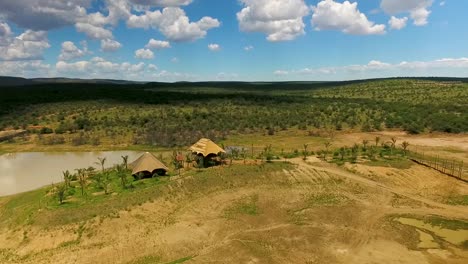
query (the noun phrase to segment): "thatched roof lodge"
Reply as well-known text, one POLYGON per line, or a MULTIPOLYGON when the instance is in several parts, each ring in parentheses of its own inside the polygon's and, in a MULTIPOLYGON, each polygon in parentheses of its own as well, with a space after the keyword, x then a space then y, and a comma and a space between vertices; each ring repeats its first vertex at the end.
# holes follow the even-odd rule
POLYGON ((146 152, 136 160, 133 162, 129 164, 129 166, 132 170, 132 175, 136 175, 140 173, 142 173, 146 176, 153 176, 154 174, 161 175, 165 175, 169 170, 170 169, 166 166, 160 161, 152 154, 148 152, 146 152))
POLYGON ((211 140, 206 138, 203 138, 199 140, 199 141, 189 148, 189 150, 198 155, 202 155, 203 157, 214 156, 212 155, 217 155, 220 153, 225 153, 225 150, 220 147, 212 141, 211 140))

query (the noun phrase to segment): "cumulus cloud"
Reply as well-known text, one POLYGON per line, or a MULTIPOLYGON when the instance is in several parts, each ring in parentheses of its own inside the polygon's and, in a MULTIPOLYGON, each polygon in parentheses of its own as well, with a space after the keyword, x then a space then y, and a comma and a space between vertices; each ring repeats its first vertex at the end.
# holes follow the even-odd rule
POLYGON ((219 51, 221 48, 219 44, 209 44, 208 47, 209 50, 212 51, 219 51))
POLYGON ((42 77, 49 76, 51 68, 50 64, 45 64, 39 60, 32 60, 30 61, 0 61, 0 75, 7 76, 13 76, 33 78, 34 77, 42 77))
POLYGON ((122 46, 122 44, 115 40, 109 39, 105 39, 101 40, 101 50, 105 52, 113 52, 121 48, 122 46))
POLYGON ((391 16, 391 17, 388 23, 389 23, 391 29, 393 29, 400 30, 406 26, 408 19, 407 17, 400 18, 394 17, 396 16, 391 16))
POLYGON ((274 42, 279 41, 285 41, 292 40, 305 33, 304 29, 305 25, 303 21, 303 17, 309 14, 309 9, 303 0, 239 0, 245 6, 241 11, 237 13, 237 17, 239 24, 241 30, 245 32, 260 32, 267 35, 267 40, 274 42))
POLYGON ((147 49, 139 49, 135 51, 135 58, 142 59, 152 59, 154 58, 154 54, 151 50, 147 49))
POLYGON ((345 1, 342 3, 336 2, 333 0, 324 0, 312 7, 313 13, 312 20, 311 20, 313 27, 317 30, 338 30, 348 34, 358 35, 385 34, 385 25, 375 23, 368 20, 365 14, 361 13, 358 9, 357 2, 351 3, 349 1, 345 1))
POLYGON ((47 32, 43 31, 37 31, 27 30, 19 36, 13 38, 11 31, 9 31, 9 27, 5 26, 7 24, 3 25, 4 36, 0 36, 1 41, 0 46, 0 60, 33 60, 42 59, 43 52, 50 47, 47 37, 47 32))
POLYGON ((138 5, 157 6, 160 7, 171 7, 184 6, 188 5, 193 1, 191 0, 130 0, 130 2, 131 2, 138 5))
POLYGON ((48 30, 62 27, 72 25, 80 18, 86 16, 86 10, 90 5, 91 0, 58 1, 56 0, 11 0, 6 1, 0 1, 0 17, 4 17, 7 21, 11 21, 20 27, 37 31, 48 30))
POLYGON ((428 18, 431 12, 429 9, 433 4, 433 0, 407 0, 403 1, 399 0, 381 0, 381 6, 382 10, 388 14, 394 15, 404 13, 409 13, 413 21, 414 25, 418 26, 422 26, 428 24, 428 18))
POLYGON ((59 60, 66 61, 82 57, 88 54, 87 42, 85 41, 81 42, 81 43, 83 47, 84 48, 80 49, 72 42, 70 41, 66 41, 62 43, 61 48, 61 52, 59 56, 59 60))
POLYGON ((463 58, 446 58, 430 61, 411 61, 413 62, 404 61, 392 64, 376 60, 372 60, 366 64, 346 65, 348 66, 334 67, 306 68, 290 71, 278 70, 272 73, 278 76, 287 74, 292 75, 301 76, 302 80, 304 75, 311 76, 315 78, 323 80, 328 79, 351 79, 366 78, 381 77, 404 76, 466 76, 466 72, 468 69, 468 58, 461 57, 463 58))
POLYGON ((145 48, 152 49, 162 49, 171 48, 171 46, 169 42, 168 41, 164 41, 152 39, 151 38, 146 46, 145 44, 145 48))
POLYGON ((84 61, 70 62, 60 61, 56 63, 55 68, 57 74, 67 74, 68 76, 72 76, 86 78, 116 78, 123 79, 138 78, 147 68, 145 63, 141 62, 136 64, 132 64, 128 62, 118 63, 108 61, 100 57, 95 57, 88 61, 84 61))
POLYGON ((81 32, 87 35, 87 37, 91 38, 92 39, 112 39, 113 37, 113 33, 109 30, 102 27, 86 23, 76 23, 75 27, 78 32, 81 32))
POLYGON ((204 38, 209 30, 220 26, 220 22, 216 19, 209 17, 204 17, 196 22, 190 22, 189 18, 181 8, 175 7, 167 7, 162 10, 148 11, 141 15, 131 15, 127 22, 128 27, 135 28, 149 28, 158 29, 165 37, 171 41, 180 42, 189 41, 193 41, 197 39, 204 38))
POLYGON ((276 76, 284 76, 289 74, 289 72, 284 70, 277 70, 272 73, 276 76))
POLYGON ((12 33, 11 29, 7 23, 5 23, 1 22, 0 25, 0 47, 8 42, 10 37, 11 37, 12 33))

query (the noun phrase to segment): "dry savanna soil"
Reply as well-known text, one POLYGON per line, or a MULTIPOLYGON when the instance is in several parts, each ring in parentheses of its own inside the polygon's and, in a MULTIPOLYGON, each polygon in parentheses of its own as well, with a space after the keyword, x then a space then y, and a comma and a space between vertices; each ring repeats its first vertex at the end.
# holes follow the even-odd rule
MULTIPOLYGON (((305 161, 300 158, 264 163, 257 161, 236 161, 231 165, 198 170, 194 168, 165 180, 163 184, 152 187, 154 196, 122 209, 115 205, 115 210, 103 210, 90 216, 76 208, 71 209, 47 206, 31 212, 21 222, 11 215, 22 215, 21 200, 26 194, 0 198, 0 263, 387 263, 466 263, 468 259, 468 207, 465 200, 468 195, 468 184, 417 164, 401 168, 378 166, 365 163, 334 165, 312 156, 305 161)), ((32 193, 28 199, 35 199, 32 193)), ((100 206, 106 205, 105 199, 100 206)))

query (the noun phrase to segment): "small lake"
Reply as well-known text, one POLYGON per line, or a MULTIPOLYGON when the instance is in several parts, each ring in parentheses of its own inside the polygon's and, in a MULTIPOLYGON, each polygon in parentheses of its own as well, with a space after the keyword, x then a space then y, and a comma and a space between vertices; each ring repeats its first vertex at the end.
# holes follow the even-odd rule
POLYGON ((101 168, 100 164, 96 164, 98 157, 102 158, 106 157, 105 167, 109 167, 123 162, 121 156, 129 155, 128 163, 132 162, 142 154, 142 152, 128 151, 106 151, 104 152, 37 152, 15 153, 0 155, 0 196, 4 196, 28 191, 54 183, 61 182, 63 179, 62 171, 68 170, 74 174, 76 168, 86 168, 90 166, 97 168, 101 168))

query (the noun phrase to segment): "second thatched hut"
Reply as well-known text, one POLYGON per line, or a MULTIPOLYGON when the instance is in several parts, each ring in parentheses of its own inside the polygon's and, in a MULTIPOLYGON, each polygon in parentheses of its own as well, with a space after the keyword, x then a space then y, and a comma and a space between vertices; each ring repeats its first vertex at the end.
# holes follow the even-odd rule
POLYGON ((169 168, 156 158, 152 153, 146 152, 136 160, 128 165, 132 170, 132 175, 136 176, 138 175, 142 175, 145 177, 151 177, 155 175, 164 176, 169 170, 169 168))
POLYGON ((205 165, 205 167, 211 165, 209 164, 213 163, 214 158, 221 154, 226 153, 225 150, 220 147, 215 143, 209 139, 205 138, 202 138, 188 149, 191 151, 191 152, 199 157, 203 158, 203 162, 205 165))

